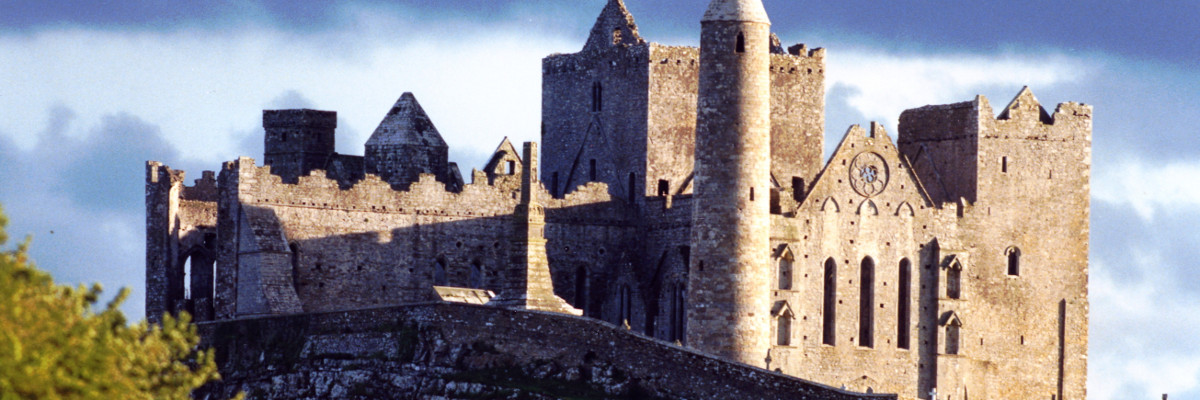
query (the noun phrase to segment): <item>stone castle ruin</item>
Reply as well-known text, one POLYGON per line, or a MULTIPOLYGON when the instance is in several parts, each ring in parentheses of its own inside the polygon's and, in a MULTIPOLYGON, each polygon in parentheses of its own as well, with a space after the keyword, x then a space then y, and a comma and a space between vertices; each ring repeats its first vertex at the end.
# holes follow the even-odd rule
POLYGON ((457 398, 504 385, 467 373, 497 367, 551 370, 535 378, 587 382, 608 395, 642 393, 648 397, 874 398, 885 392, 902 399, 1082 399, 1086 397, 1088 253, 1092 107, 1065 102, 1049 113, 1027 88, 997 111, 986 98, 912 109, 901 114, 895 139, 880 124, 850 127, 832 155, 824 160, 824 49, 782 45, 760 0, 713 0, 702 19, 700 49, 644 41, 622 0, 609 0, 579 53, 550 55, 543 60, 542 144, 501 142, 487 165, 464 178, 432 121, 411 93, 403 94, 366 143, 363 157, 334 153, 336 114, 325 110, 264 110, 265 146, 263 166, 244 156, 186 186, 184 173, 153 161, 147 164, 147 316, 153 321, 165 313, 190 312, 221 357, 226 382, 212 393, 248 390, 252 397, 369 396, 376 390, 410 390, 457 398), (437 389, 404 382, 442 370, 437 389), (262 370, 274 353, 289 367, 262 370), (640 370, 630 357, 661 366, 640 370), (324 388, 310 382, 319 373, 329 378, 324 388), (681 384, 688 375, 717 379, 681 384), (414 372, 413 363, 439 367, 414 372))

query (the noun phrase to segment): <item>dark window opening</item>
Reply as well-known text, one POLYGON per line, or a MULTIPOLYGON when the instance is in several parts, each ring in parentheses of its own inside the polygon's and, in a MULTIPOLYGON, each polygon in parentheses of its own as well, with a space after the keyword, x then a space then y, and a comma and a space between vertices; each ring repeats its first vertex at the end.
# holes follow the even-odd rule
POLYGON ((1002 172, 1007 174, 1008 170, 1008 156, 1003 156, 1001 162, 1002 160, 1002 172))
POLYGON ((670 191, 669 186, 670 184, 668 180, 658 180, 658 196, 663 197, 668 196, 670 191))
POLYGON ((738 36, 737 37, 736 48, 736 52, 739 53, 744 53, 745 51, 745 38, 744 33, 739 32, 738 36))
POLYGON ((860 338, 859 342, 860 346, 869 348, 874 346, 874 330, 874 295, 875 265, 874 261, 869 257, 865 257, 861 263, 860 290, 860 310, 859 314, 860 324, 859 334, 860 338))
POLYGON ((580 267, 576 270, 575 283, 575 307, 581 310, 587 311, 587 272, 585 268, 580 267))
POLYGON ((750 201, 754 201, 755 199, 755 192, 754 187, 751 187, 749 193, 749 199, 750 201))
POLYGON ((1019 248, 1012 247, 1007 250, 1008 267, 1007 270, 1008 275, 1013 276, 1020 276, 1020 252, 1019 248))
POLYGON ((602 85, 598 82, 594 82, 592 90, 592 112, 598 112, 602 111, 602 90, 603 92, 602 85))
POLYGON ((597 171, 596 160, 592 158, 589 162, 589 180, 592 181, 597 181, 597 171))
POLYGON ((822 342, 827 345, 836 345, 836 290, 837 268, 836 262, 832 258, 828 258, 824 263, 823 319, 822 342))
POLYGON ((686 309, 685 298, 686 294, 685 289, 683 284, 676 284, 670 292, 670 311, 669 340, 673 342, 678 342, 681 344, 686 344, 685 329, 686 329, 685 322, 686 309))
POLYGON ((899 270, 899 277, 898 286, 899 286, 898 303, 897 348, 910 349, 910 335, 909 326, 910 322, 911 290, 911 264, 908 258, 901 260, 899 270))
POLYGON ((555 171, 552 175, 551 185, 551 189, 550 189, 552 196, 557 197, 561 196, 558 190, 559 184, 559 173, 555 171))
POLYGON ((506 162, 506 168, 507 166, 506 174, 509 175, 515 175, 516 171, 516 162, 512 160, 510 160, 506 162))
POLYGON ((794 200, 799 201, 803 200, 805 192, 805 182, 803 178, 797 177, 793 177, 792 180, 793 196, 794 200))
POLYGON ((636 199, 636 174, 632 172, 628 175, 628 202, 631 204, 635 203, 636 199))

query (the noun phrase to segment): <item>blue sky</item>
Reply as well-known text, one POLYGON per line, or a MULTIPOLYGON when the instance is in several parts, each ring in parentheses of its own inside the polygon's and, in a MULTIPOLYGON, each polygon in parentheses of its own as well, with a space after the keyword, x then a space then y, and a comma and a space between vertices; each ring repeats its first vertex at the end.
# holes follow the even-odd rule
MULTIPOLYGON (((64 282, 102 282, 106 288, 130 287, 136 292, 125 308, 133 317, 142 317, 144 248, 143 163, 150 158, 189 171, 189 180, 239 155, 261 157, 261 108, 312 107, 339 111, 338 151, 360 155, 367 136, 402 92, 414 92, 450 144, 452 160, 477 169, 502 138, 537 140, 540 115, 540 57, 578 50, 605 0, 185 1, 106 1, 82 2, 9 0, 0 5, 0 202, 10 216, 12 236, 32 235, 35 261, 64 282)), ((1200 269, 1193 267, 1200 258, 1200 186, 1193 182, 1200 177, 1200 37, 1196 32, 1200 1, 1104 1, 1080 3, 1021 1, 896 2, 764 0, 777 32, 786 44, 801 42, 828 49, 828 143, 835 144, 850 124, 879 120, 892 130, 902 109, 968 100, 983 93, 999 108, 1027 84, 1048 108, 1059 102, 1077 101, 1095 105, 1092 205, 1090 394, 1093 399, 1199 398, 1200 393, 1200 269)), ((627 0, 644 37, 661 44, 695 45, 705 0, 627 0)))

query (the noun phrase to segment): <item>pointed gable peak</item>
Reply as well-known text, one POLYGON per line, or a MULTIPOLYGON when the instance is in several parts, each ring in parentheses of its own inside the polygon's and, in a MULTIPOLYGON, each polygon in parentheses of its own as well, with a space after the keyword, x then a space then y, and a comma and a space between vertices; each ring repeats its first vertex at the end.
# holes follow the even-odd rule
POLYGON ((419 145, 424 146, 447 147, 445 142, 422 107, 411 92, 405 92, 397 101, 384 118, 367 142, 366 146, 397 145, 419 145))
POLYGON ((761 0, 713 0, 710 4, 702 20, 703 22, 714 21, 753 22, 770 24, 769 18, 761 0))
POLYGON ((1042 106, 1028 86, 1025 86, 1005 108, 997 118, 1002 120, 1015 119, 1025 116, 1034 116, 1044 123, 1052 123, 1052 118, 1042 106))
POLYGON ((494 174, 510 174, 515 172, 522 163, 521 153, 517 150, 508 137, 505 137, 496 149, 486 165, 484 169, 488 172, 494 174), (514 165, 501 165, 506 161, 511 161, 514 165))
POLYGON ((622 0, 609 0, 605 7, 596 20, 584 49, 593 50, 616 46, 626 46, 644 44, 645 40, 640 35, 636 24, 632 15, 628 10, 622 0))

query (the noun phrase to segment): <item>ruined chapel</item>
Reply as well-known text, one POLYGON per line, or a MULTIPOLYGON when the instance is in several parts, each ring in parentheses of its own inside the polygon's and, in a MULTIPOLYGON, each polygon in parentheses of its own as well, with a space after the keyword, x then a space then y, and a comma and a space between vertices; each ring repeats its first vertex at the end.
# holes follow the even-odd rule
POLYGON ((889 133, 879 124, 849 127, 833 154, 825 157, 825 49, 780 43, 761 0, 712 0, 700 22, 700 48, 657 44, 643 39, 623 0, 608 0, 581 51, 542 59, 542 141, 518 146, 504 139, 486 165, 465 175, 448 157, 447 145, 413 94, 403 93, 367 141, 362 156, 335 153, 336 112, 311 110, 263 110, 265 152, 261 162, 242 156, 186 186, 184 173, 157 162, 147 163, 147 317, 156 322, 166 313, 189 312, 219 356, 226 386, 211 393, 244 390, 253 398, 378 397, 387 389, 470 399, 453 383, 431 388, 403 380, 443 370, 440 382, 470 382, 477 391, 504 385, 463 372, 515 368, 548 379, 585 383, 608 395, 632 398, 707 398, 759 395, 765 398, 1084 399, 1087 371, 1089 199, 1092 107, 1070 101, 1048 111, 1027 87, 999 109, 982 95, 966 102, 909 109, 899 116, 898 132, 889 133), (625 365, 632 356, 657 367, 625 365), (328 373, 326 387, 311 382, 328 373), (368 371, 360 380, 345 370, 368 371), (689 383, 682 376, 711 377, 689 383))

